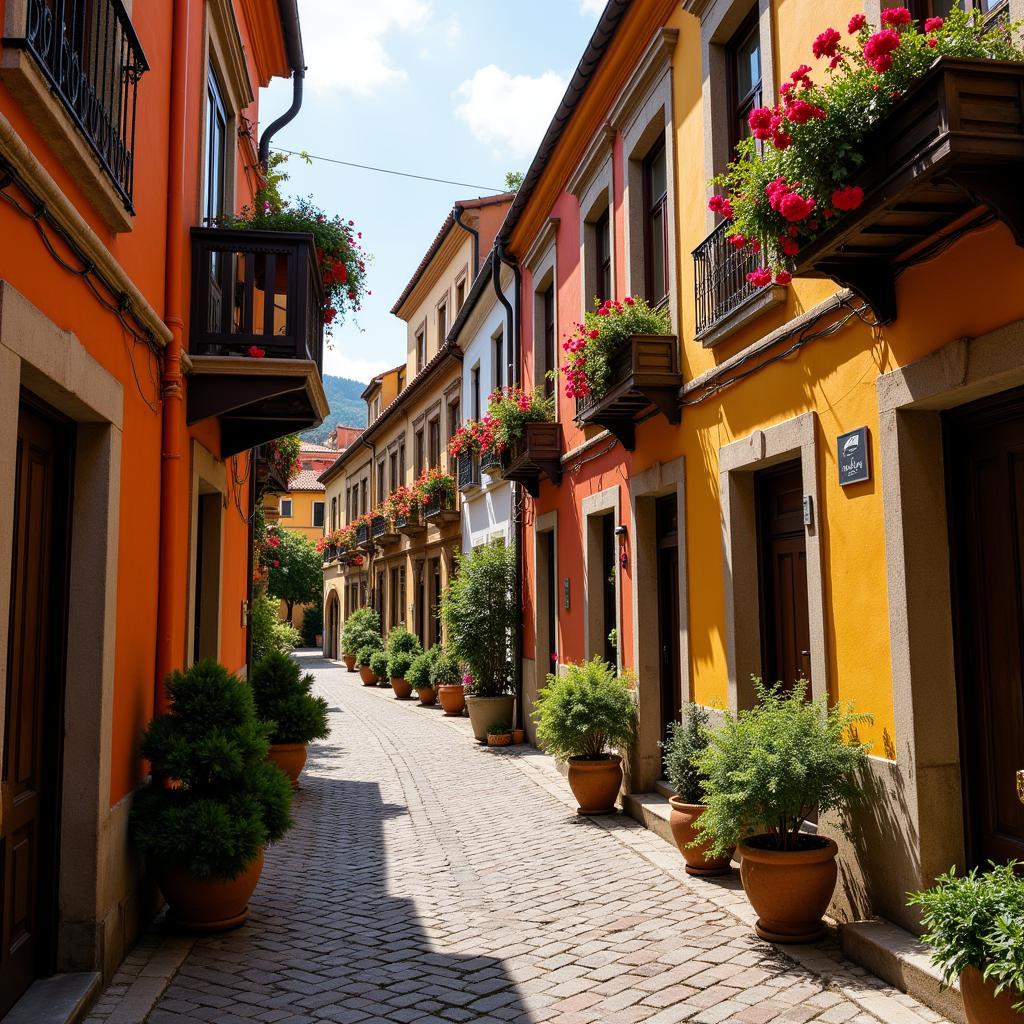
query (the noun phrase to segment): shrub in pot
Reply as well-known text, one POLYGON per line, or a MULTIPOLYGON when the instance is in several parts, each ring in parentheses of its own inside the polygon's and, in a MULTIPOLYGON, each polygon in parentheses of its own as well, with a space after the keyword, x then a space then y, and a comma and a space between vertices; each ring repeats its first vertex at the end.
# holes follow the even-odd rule
POLYGON ((419 655, 414 652, 405 652, 399 651, 389 655, 387 659, 387 671, 396 699, 407 699, 411 696, 412 688, 407 679, 408 672, 413 662, 419 655))
POLYGON ((465 673, 458 682, 448 682, 442 683, 437 687, 438 697, 445 716, 454 717, 461 717, 466 708, 466 685, 472 683, 472 677, 465 673))
POLYGON ((345 663, 349 671, 354 671, 358 661, 359 654, 363 647, 380 640, 381 624, 379 613, 374 608, 366 607, 351 612, 342 629, 341 647, 345 663))
POLYGON ((932 888, 910 895, 909 904, 921 908, 925 931, 921 940, 932 948, 932 962, 942 971, 944 982, 950 986, 959 979, 968 1024, 1022 1024, 1024 1020, 1024 879, 1017 874, 1021 864, 991 865, 988 871, 973 870, 961 877, 953 870, 939 877, 932 888))
POLYGON ((430 678, 430 683, 434 693, 429 703, 433 703, 442 687, 457 686, 461 684, 462 674, 458 663, 446 649, 438 648, 439 652, 431 663, 430 678))
POLYGON ((371 686, 376 684, 378 680, 372 669, 371 664, 374 655, 382 650, 382 642, 379 636, 374 641, 366 642, 357 655, 357 660, 359 667, 360 677, 364 685, 371 686))
POLYGON ((369 665, 370 671, 373 675, 378 685, 390 685, 388 682, 388 657, 386 652, 382 646, 373 652, 370 658, 369 665))
POLYGON ((546 687, 540 691, 533 715, 537 723, 537 739, 548 752, 567 762, 569 784, 579 804, 578 814, 613 814, 622 781, 621 753, 632 745, 636 727, 636 710, 631 674, 617 675, 613 667, 596 657, 588 662, 564 665, 561 675, 548 674, 546 687))
POLYGON ((487 736, 487 746, 506 746, 510 745, 512 741, 513 729, 511 723, 505 721, 492 724, 488 729, 487 736))
POLYGON ((170 704, 169 712, 152 719, 142 739, 141 754, 151 762, 153 781, 136 795, 129 822, 134 843, 147 856, 170 909, 171 920, 192 931, 218 931, 242 925, 248 914, 248 901, 261 875, 264 846, 281 838, 291 826, 289 811, 293 791, 286 775, 267 759, 269 727, 257 719, 251 686, 215 662, 208 659, 169 677, 166 686, 170 704))
POLYGON ((435 645, 417 656, 410 666, 406 674, 406 680, 412 689, 416 691, 421 703, 426 705, 432 703, 436 696, 431 680, 434 662, 443 655, 440 645, 435 645))
MULTIPOLYGON (((502 720, 512 721, 514 709, 513 637, 520 624, 519 610, 514 599, 516 557, 515 548, 498 541, 492 541, 458 557, 457 572, 442 597, 440 615, 446 631, 448 652, 454 660, 465 666, 472 679, 471 685, 465 688, 465 698, 475 738, 485 744, 488 726, 502 720)), ((461 677, 457 677, 450 685, 456 685, 461 677)))
POLYGON ((269 759, 287 774, 294 788, 298 787, 298 779, 307 758, 307 746, 313 740, 326 738, 329 734, 327 701, 323 697, 313 696, 314 676, 310 673, 303 675, 297 662, 292 658, 274 651, 254 667, 249 679, 258 718, 271 726, 269 759))
POLYGON ((807 683, 801 679, 789 692, 754 681, 757 705, 734 716, 726 714, 722 726, 711 734, 707 749, 697 760, 705 782, 705 810, 696 823, 700 840, 710 840, 710 854, 723 857, 732 846, 739 846, 743 887, 758 916, 756 932, 769 941, 800 943, 814 941, 825 933, 822 917, 831 898, 837 878, 837 845, 831 838, 803 833, 802 827, 816 808, 821 814, 851 805, 860 795, 857 777, 866 764, 867 746, 856 739, 856 727, 871 717, 854 713, 848 704, 829 707, 825 698, 806 701, 807 683))
POLYGON ((685 870, 692 875, 707 876, 724 874, 730 871, 731 850, 720 856, 708 855, 709 840, 697 839, 696 822, 704 812, 704 784, 695 760, 706 750, 709 740, 709 715, 707 709, 688 702, 683 708, 681 721, 669 724, 663 748, 666 776, 676 795, 670 798, 670 825, 673 837, 685 861, 685 870))

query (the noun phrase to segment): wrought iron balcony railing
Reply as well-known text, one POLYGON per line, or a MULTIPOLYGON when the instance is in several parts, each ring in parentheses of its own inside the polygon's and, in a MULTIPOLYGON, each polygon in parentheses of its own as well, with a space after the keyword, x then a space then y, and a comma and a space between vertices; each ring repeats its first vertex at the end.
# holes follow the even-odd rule
POLYGON ((759 290, 746 279, 746 274, 760 265, 760 258, 748 248, 739 250, 727 242, 727 237, 733 230, 731 222, 725 221, 714 229, 693 252, 695 269, 696 331, 698 337, 723 321, 759 290))
POLYGON ((26 0, 24 38, 5 38, 3 45, 27 51, 110 178, 128 211, 133 211, 134 155, 138 81, 150 67, 122 0, 26 0))
POLYGON ((457 485, 460 490, 466 490, 480 486, 480 470, 476 455, 468 450, 459 454, 456 465, 457 477, 457 485))

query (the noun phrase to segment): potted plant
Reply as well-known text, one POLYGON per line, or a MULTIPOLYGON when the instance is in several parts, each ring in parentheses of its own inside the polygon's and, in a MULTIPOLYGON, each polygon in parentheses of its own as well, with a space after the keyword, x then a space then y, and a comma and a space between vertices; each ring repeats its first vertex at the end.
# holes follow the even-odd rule
POLYGON ((383 646, 374 650, 370 658, 369 666, 370 672, 374 677, 376 685, 388 686, 390 685, 388 673, 389 669, 388 660, 388 656, 383 646))
POLYGON ((682 709, 682 721, 669 723, 666 740, 663 744, 665 773, 676 795, 670 798, 670 827, 675 841, 684 858, 686 872, 692 875, 705 876, 729 873, 732 849, 717 857, 708 854, 709 841, 697 839, 696 822, 704 812, 704 785, 696 761, 707 748, 709 715, 707 709, 688 702, 682 709))
POLYGON ((345 664, 350 672, 355 671, 360 651, 368 643, 372 643, 375 637, 379 639, 381 631, 380 615, 374 608, 366 607, 352 611, 342 628, 341 645, 345 664))
POLYGON ((445 716, 460 717, 466 709, 465 686, 472 683, 472 676, 465 673, 458 682, 451 682, 443 683, 438 686, 438 698, 445 716))
POLYGON ((506 746, 510 745, 512 741, 513 729, 509 722, 502 721, 493 724, 488 727, 487 734, 487 746, 506 746))
POLYGON ((479 431, 481 446, 502 455, 522 441, 526 434, 530 423, 549 423, 554 421, 555 397, 546 397, 540 387, 531 392, 515 386, 497 388, 490 394, 488 408, 479 431))
POLYGON ((281 652, 272 652, 254 667, 249 679, 258 718, 271 727, 269 759, 288 775, 293 787, 297 789, 299 776, 306 762, 308 744, 314 740, 327 738, 329 732, 326 699, 312 694, 314 676, 310 673, 303 675, 297 661, 281 652))
POLYGON ((417 656, 423 652, 418 637, 403 626, 396 626, 389 632, 385 645, 388 658, 387 674, 396 697, 400 699, 406 699, 411 695, 412 689, 406 678, 409 668, 417 656))
POLYGON ((1024 880, 1017 874, 1020 864, 992 865, 984 873, 974 869, 961 877, 953 870, 939 877, 932 888, 911 895, 908 903, 921 908, 925 931, 921 940, 932 949, 932 961, 942 972, 945 985, 953 985, 958 978, 968 1024, 1022 1024, 1024 1020, 1024 880))
POLYGON ((152 719, 143 737, 141 753, 151 764, 153 781, 136 795, 129 824, 135 844, 149 859, 174 923, 193 931, 218 931, 242 925, 248 914, 248 901, 261 875, 264 846, 281 838, 293 824, 288 814, 293 791, 285 774, 267 759, 269 727, 257 719, 251 686, 214 661, 206 660, 167 678, 169 711, 152 719))
POLYGON ((496 721, 512 721, 514 708, 512 651, 514 631, 520 627, 519 610, 514 598, 516 555, 514 547, 493 541, 475 548, 470 554, 458 556, 457 570, 442 598, 440 615, 446 630, 448 653, 465 667, 472 681, 464 691, 474 736, 481 744, 486 742, 487 728, 496 721))
POLYGON ((415 657, 407 672, 406 679, 411 688, 416 691, 422 705, 432 704, 436 698, 436 692, 431 681, 432 670, 434 661, 441 655, 441 649, 438 644, 415 657))
POLYGON ((435 693, 429 703, 433 703, 442 686, 459 685, 462 675, 458 662, 449 652, 437 646, 438 653, 431 663, 430 680, 431 686, 435 693))
POLYGON ((711 840, 710 854, 722 857, 735 845, 741 854, 741 879, 747 896, 758 915, 756 933, 769 941, 796 943, 813 942, 825 933, 822 918, 835 888, 837 844, 829 837, 804 833, 801 828, 815 808, 822 814, 851 805, 860 795, 857 774, 865 768, 868 747, 856 739, 856 728, 871 717, 853 713, 849 705, 828 706, 827 699, 806 700, 807 682, 801 679, 788 693, 779 685, 771 688, 754 678, 756 705, 733 716, 727 713, 697 763, 704 780, 706 809, 695 824, 701 840, 711 840))
POLYGON ((367 639, 357 656, 361 681, 366 686, 374 686, 378 681, 378 676, 373 672, 372 663, 374 655, 382 651, 382 639, 378 636, 374 639, 367 639))
POLYGON ((596 657, 588 662, 564 665, 561 675, 547 675, 547 686, 540 691, 533 715, 537 723, 537 739, 548 752, 567 762, 569 784, 579 804, 578 813, 588 815, 614 813, 616 800, 622 783, 621 754, 632 744, 636 726, 636 707, 630 674, 618 675, 609 664, 596 657))

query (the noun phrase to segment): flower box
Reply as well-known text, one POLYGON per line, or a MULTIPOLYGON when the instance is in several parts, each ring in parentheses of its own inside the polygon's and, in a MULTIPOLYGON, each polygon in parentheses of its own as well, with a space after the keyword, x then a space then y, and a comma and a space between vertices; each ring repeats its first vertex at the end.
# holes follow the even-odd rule
POLYGON ((577 420, 584 426, 600 426, 606 428, 630 451, 634 449, 636 417, 653 406, 672 424, 680 423, 679 389, 682 383, 677 340, 674 335, 633 335, 611 360, 611 384, 604 393, 577 399, 577 420))
POLYGON ((371 539, 377 543, 384 545, 389 545, 397 542, 400 538, 400 534, 395 530, 391 521, 382 515, 375 515, 371 522, 371 539))
POLYGON ((400 513, 396 516, 395 525, 398 532, 406 536, 415 536, 419 534, 426 528, 423 521, 421 507, 417 504, 412 504, 407 514, 400 513))
POLYGON ((356 528, 356 546, 360 548, 365 549, 371 546, 370 525, 364 522, 359 524, 356 528))
POLYGON ((463 451, 458 455, 456 469, 457 485, 460 491, 469 490, 480 486, 480 468, 475 454, 470 451, 463 451))
POLYGON ((479 464, 481 473, 497 474, 501 472, 503 462, 501 454, 492 449, 481 451, 479 464))
POLYGON ((336 560, 338 556, 338 550, 333 546, 324 547, 323 554, 323 562, 325 566, 336 560))
POLYGON ((502 469, 504 479, 523 483, 530 495, 536 499, 539 495, 540 477, 546 477, 554 484, 559 484, 561 479, 562 432, 560 423, 532 422, 526 424, 522 438, 513 444, 505 456, 502 469))
POLYGON ((424 508, 424 518, 426 522, 438 525, 459 521, 460 513, 456 510, 454 501, 447 493, 438 492, 429 496, 424 508))

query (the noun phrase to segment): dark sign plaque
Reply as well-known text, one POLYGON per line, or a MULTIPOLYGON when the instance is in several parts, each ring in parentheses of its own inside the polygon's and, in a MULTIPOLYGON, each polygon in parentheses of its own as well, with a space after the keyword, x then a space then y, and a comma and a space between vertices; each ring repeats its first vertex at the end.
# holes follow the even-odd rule
POLYGON ((869 436, 867 427, 862 427, 839 436, 837 442, 837 450, 840 486, 845 486, 870 480, 869 436))

